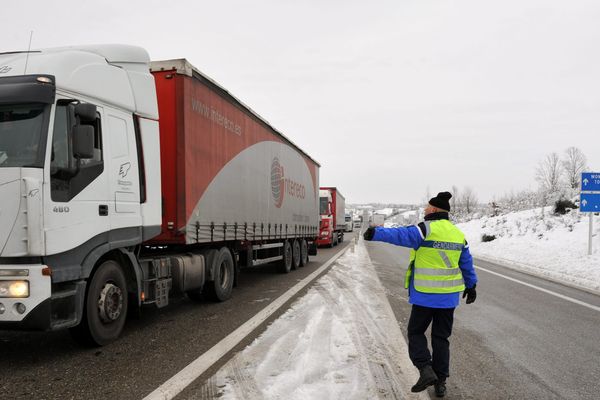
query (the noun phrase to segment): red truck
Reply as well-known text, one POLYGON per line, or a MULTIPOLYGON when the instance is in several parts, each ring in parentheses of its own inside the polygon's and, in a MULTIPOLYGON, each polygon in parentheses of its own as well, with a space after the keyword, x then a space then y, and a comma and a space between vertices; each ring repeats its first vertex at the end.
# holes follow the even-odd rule
POLYGON ((317 246, 324 246, 333 247, 344 240, 344 233, 346 225, 345 218, 345 199, 336 187, 321 187, 319 191, 319 198, 320 226, 319 235, 317 242, 317 246))
POLYGON ((104 346, 121 334, 128 313, 135 312, 144 305, 167 306, 172 295, 185 293, 193 299, 208 297, 222 302, 230 297, 240 269, 277 261, 283 273, 307 264, 309 253, 316 254, 316 241, 319 231, 319 164, 241 101, 183 59, 151 62, 146 51, 138 47, 119 45, 93 45, 0 54, 0 64, 5 68, 0 78, 2 148, 0 164, 0 329, 69 330, 83 342, 104 346))

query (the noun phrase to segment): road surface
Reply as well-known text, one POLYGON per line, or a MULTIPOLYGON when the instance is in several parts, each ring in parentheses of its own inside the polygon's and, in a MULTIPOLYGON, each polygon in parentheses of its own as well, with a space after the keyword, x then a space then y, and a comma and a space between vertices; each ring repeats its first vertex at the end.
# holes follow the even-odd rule
MULTIPOLYGON (((238 287, 234 288, 232 300, 222 303, 195 303, 184 297, 173 300, 165 310, 145 309, 141 320, 128 320, 122 337, 116 342, 101 348, 83 348, 74 342, 67 331, 51 332, 28 332, 0 331, 0 399, 141 399, 209 349, 298 282, 320 267, 328 259, 349 244, 348 240, 332 249, 319 249, 319 255, 311 258, 307 266, 285 275, 277 272, 276 266, 268 265, 243 271, 239 279, 238 287)), ((278 313, 256 330, 255 334, 262 332, 265 326, 276 317, 278 313)), ((239 345, 237 349, 242 348, 256 336, 252 335, 239 345)), ((207 371, 208 376, 223 363, 216 363, 214 368, 207 371)))
MULTIPOLYGON (((477 286, 477 301, 470 305, 463 304, 457 309, 451 343, 451 376, 448 381, 448 399, 600 399, 600 297, 513 271, 491 263, 475 260, 479 282, 477 286), (564 297, 535 289, 540 288, 564 297), (496 274, 515 279, 510 280, 496 274)), ((403 278, 408 262, 409 253, 407 249, 383 243, 366 243, 371 259, 388 294, 388 298, 398 320, 405 328, 410 312, 403 286, 403 278)))

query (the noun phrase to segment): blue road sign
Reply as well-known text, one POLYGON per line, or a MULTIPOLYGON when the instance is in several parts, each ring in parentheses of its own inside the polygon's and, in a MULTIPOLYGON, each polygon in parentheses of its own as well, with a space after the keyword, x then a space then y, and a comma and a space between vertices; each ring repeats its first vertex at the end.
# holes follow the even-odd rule
POLYGON ((581 182, 581 191, 600 191, 600 173, 588 172, 583 172, 581 182))
POLYGON ((581 193, 580 198, 580 212, 600 212, 600 193, 581 193))

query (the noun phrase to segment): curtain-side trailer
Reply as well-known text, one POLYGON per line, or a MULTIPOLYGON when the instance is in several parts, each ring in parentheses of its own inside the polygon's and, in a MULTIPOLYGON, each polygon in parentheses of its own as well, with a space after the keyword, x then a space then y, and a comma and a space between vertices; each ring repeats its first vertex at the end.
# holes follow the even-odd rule
POLYGON ((307 264, 309 253, 315 254, 319 223, 318 202, 319 164, 234 96, 183 59, 151 62, 145 49, 120 45, 99 45, 0 54, 0 197, 3 209, 0 218, 0 328, 56 330, 69 327, 77 339, 100 346, 118 338, 128 313, 150 303, 163 308, 174 293, 187 293, 190 298, 210 297, 221 302, 230 297, 240 267, 279 262, 283 273, 307 264))

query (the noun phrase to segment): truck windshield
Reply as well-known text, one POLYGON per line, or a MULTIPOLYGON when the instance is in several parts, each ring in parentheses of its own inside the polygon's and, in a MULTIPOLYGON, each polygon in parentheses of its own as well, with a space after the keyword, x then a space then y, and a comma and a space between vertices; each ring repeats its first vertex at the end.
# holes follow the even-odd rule
POLYGON ((44 153, 43 144, 47 129, 47 120, 46 115, 48 106, 44 104, 19 104, 17 105, 0 105, 0 167, 43 167, 44 153))
POLYGON ((324 215, 328 214, 328 198, 326 197, 320 197, 320 215, 324 215))

